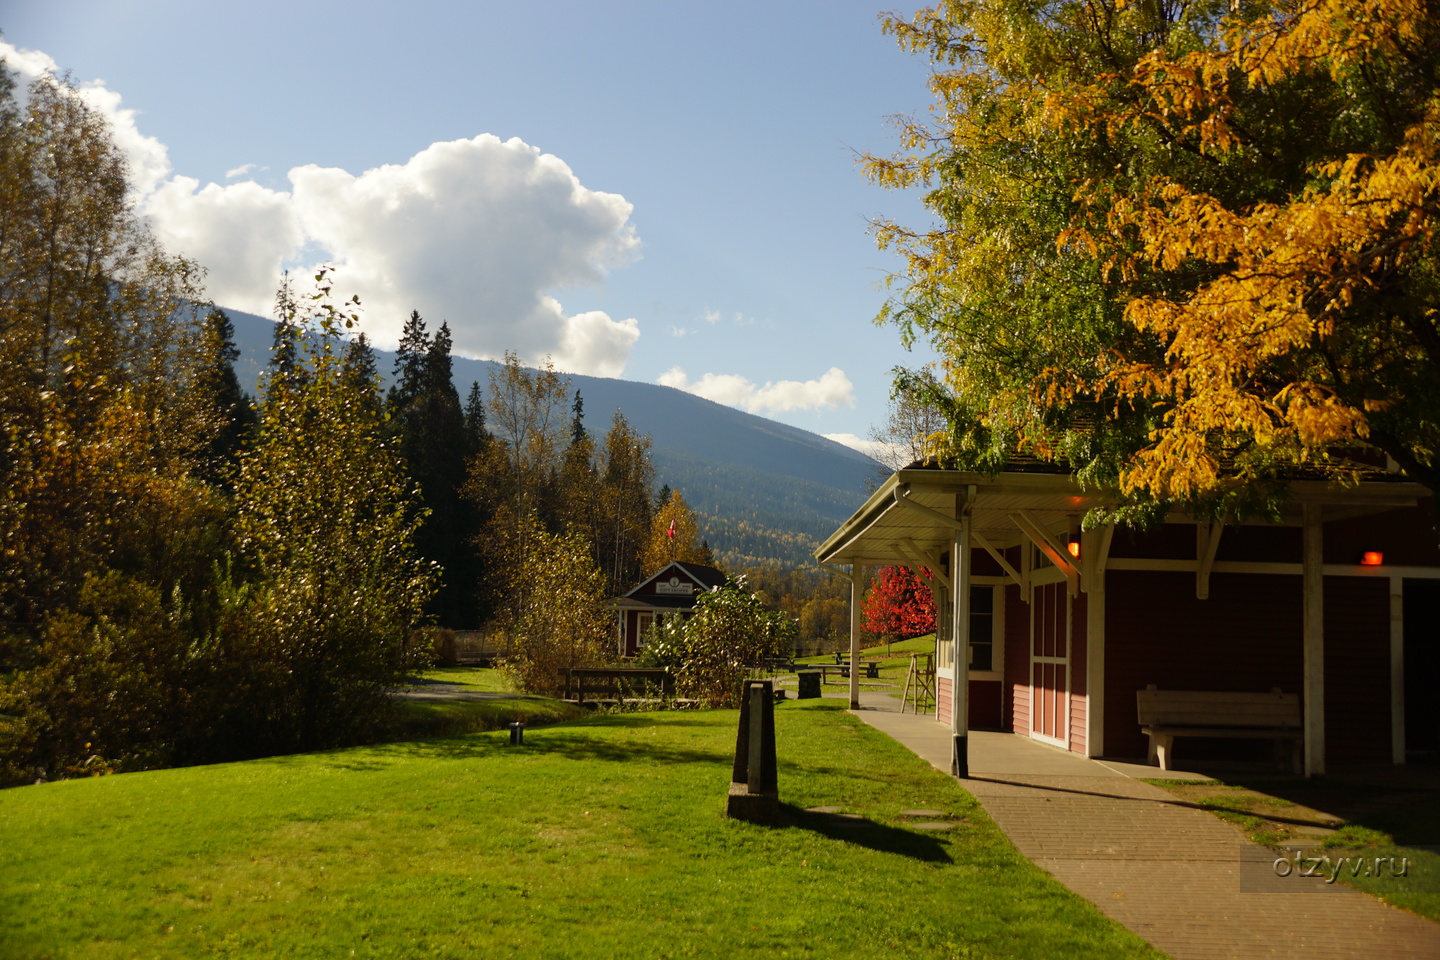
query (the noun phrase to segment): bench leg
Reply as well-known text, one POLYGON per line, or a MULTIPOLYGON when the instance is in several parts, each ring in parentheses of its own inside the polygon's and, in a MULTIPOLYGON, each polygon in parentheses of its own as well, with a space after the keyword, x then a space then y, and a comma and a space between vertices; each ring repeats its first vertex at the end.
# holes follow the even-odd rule
POLYGON ((1163 770, 1171 770, 1170 762, 1173 745, 1173 736, 1165 734, 1152 735, 1152 748, 1157 755, 1159 768, 1163 770))

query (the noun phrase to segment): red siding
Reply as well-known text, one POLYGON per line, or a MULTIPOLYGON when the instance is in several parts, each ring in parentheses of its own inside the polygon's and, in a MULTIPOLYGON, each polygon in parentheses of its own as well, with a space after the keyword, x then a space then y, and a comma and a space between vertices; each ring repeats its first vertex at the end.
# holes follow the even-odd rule
MULTIPOLYGON (((1028 736, 1030 731, 1029 720, 1030 701, 1029 680, 1029 649, 1030 645, 1029 608, 1018 585, 1009 585, 1005 591, 1006 613, 1005 617, 1004 686, 1007 694, 1008 708, 1006 715, 1009 719, 1012 732, 1028 736)), ((1013 563, 1018 562, 1018 550, 1015 557, 1006 557, 1013 563)))
POLYGON ((625 645, 624 656, 634 656, 637 652, 637 644, 636 639, 639 632, 638 625, 639 611, 631 610, 625 612, 625 633, 624 637, 625 645))
POLYGON ((1069 748, 1072 752, 1085 753, 1087 729, 1087 689, 1086 685, 1087 671, 1086 657, 1087 647, 1087 610, 1088 598, 1084 593, 1072 601, 1072 635, 1070 649, 1070 679, 1069 748))
MULTIPOLYGON (((1302 692, 1301 583, 1300 576, 1212 574, 1209 600, 1196 600, 1194 573, 1111 571, 1107 573, 1106 636, 1106 754, 1119 757, 1144 757, 1147 745, 1136 718, 1136 691, 1153 682, 1163 689, 1236 691, 1265 691, 1277 686, 1286 692, 1302 692)), ((1204 741, 1184 740, 1181 756, 1203 757, 1208 754, 1253 760, 1268 755, 1269 745, 1245 740, 1204 741)))
POLYGON ((980 729, 993 730, 1001 728, 1002 683, 998 681, 972 680, 969 684, 969 729, 980 729))
POLYGON ((1390 762, 1390 730, 1389 581, 1385 579, 1326 577, 1324 583, 1325 614, 1324 619, 1325 645, 1326 761, 1331 764, 1390 762))
POLYGON ((1433 501, 1426 499, 1415 508, 1389 511, 1381 514, 1327 522, 1324 534, 1324 559, 1326 563, 1357 564, 1364 551, 1382 551, 1386 565, 1440 566, 1440 548, 1435 535, 1435 514, 1433 501))

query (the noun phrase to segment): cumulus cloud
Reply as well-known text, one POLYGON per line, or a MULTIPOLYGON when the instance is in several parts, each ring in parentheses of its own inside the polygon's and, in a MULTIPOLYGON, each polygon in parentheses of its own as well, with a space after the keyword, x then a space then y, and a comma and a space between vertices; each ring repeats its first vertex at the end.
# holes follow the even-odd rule
MULTIPOLYGON (((120 96, 97 81, 81 85, 81 95, 112 123, 116 143, 130 161, 137 206, 167 249, 196 259, 208 269, 208 290, 218 304, 268 314, 282 266, 291 265, 301 277, 323 262, 336 266, 338 291, 359 294, 365 309, 365 329, 379 346, 394 345, 410 309, 418 309, 433 328, 448 320, 457 353, 494 358, 511 349, 531 363, 550 355, 561 370, 618 377, 640 332, 636 319, 615 320, 599 310, 567 315, 556 293, 601 281, 608 271, 637 257, 640 243, 629 220, 633 207, 623 196, 587 189, 563 161, 515 138, 503 141, 492 135, 432 144, 404 161, 361 172, 307 165, 289 171, 290 190, 280 192, 247 180, 220 185, 173 174, 165 145, 138 132, 134 110, 121 107, 120 96)), ((26 79, 56 68, 52 59, 36 51, 20 51, 0 40, 0 55, 26 79)), ((226 180, 244 176, 256 167, 247 163, 227 171, 226 180)))
POLYGON ((208 268, 207 293, 218 304, 263 315, 270 313, 281 264, 297 256, 306 237, 294 212, 290 196, 249 181, 222 186, 210 182, 202 188, 197 180, 176 175, 162 184, 146 201, 142 210, 150 217, 154 234, 169 250, 192 258, 208 268))
POLYGON ((693 383, 678 365, 659 376, 658 382, 725 405, 737 407, 752 413, 815 409, 830 409, 841 406, 855 406, 853 384, 839 368, 833 367, 818 378, 806 381, 786 380, 767 382, 762 387, 739 375, 707 373, 693 383))
POLYGON ((472 139, 432 144, 402 165, 386 165, 355 176, 341 169, 306 166, 290 171, 294 208, 308 238, 331 253, 345 286, 360 293, 378 341, 397 340, 403 319, 414 306, 435 323, 448 318, 458 350, 491 357, 509 348, 531 361, 548 354, 571 371, 611 376, 620 370, 639 332, 635 320, 616 321, 597 311, 568 317, 550 291, 601 281, 606 271, 638 253, 638 241, 628 220, 633 206, 620 195, 586 189, 563 161, 515 138, 505 141, 484 133, 472 139), (585 357, 578 350, 601 351, 585 357))

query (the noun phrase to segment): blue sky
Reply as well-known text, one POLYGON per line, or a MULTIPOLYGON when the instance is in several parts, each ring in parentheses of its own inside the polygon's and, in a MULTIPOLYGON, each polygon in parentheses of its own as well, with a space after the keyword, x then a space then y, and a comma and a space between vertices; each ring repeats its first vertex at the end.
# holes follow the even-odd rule
POLYGON ((340 289, 360 291, 373 337, 391 343, 408 309, 450 324, 464 353, 493 357, 510 348, 531 359, 548 353, 574 371, 667 383, 820 433, 863 435, 885 415, 891 367, 929 359, 903 351, 895 331, 871 323, 885 296, 878 285, 898 261, 875 249, 866 221, 880 214, 925 224, 918 199, 867 185, 855 164, 856 151, 891 149, 888 115, 925 110, 927 67, 883 36, 871 2, 689 4, 568 2, 379 4, 5 1, 0 20, 13 65, 54 59, 113 116, 140 180, 138 203, 167 245, 196 257, 211 270, 211 293, 220 303, 267 314, 280 266, 338 262, 340 289))

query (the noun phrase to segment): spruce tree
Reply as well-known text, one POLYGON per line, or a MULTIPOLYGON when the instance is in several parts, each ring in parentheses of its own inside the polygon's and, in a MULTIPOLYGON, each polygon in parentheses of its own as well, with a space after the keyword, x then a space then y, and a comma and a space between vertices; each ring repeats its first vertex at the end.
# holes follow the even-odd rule
POLYGON ((211 310, 204 320, 202 364, 199 377, 200 388, 213 405, 217 429, 201 462, 200 472, 208 482, 227 486, 245 444, 252 435, 258 422, 258 417, 251 399, 241 387, 233 365, 241 354, 235 344, 233 324, 225 312, 217 308, 211 310))
POLYGON ((474 510, 461 499, 467 463, 473 453, 474 440, 452 379, 452 338, 447 323, 443 323, 433 337, 426 332, 425 321, 413 310, 403 329, 395 366, 396 380, 387 397, 392 430, 412 481, 416 482, 430 514, 417 533, 416 546, 422 556, 440 565, 443 571, 441 585, 428 610, 448 627, 472 627, 475 616, 473 580, 475 573, 471 541, 476 531, 474 510))

